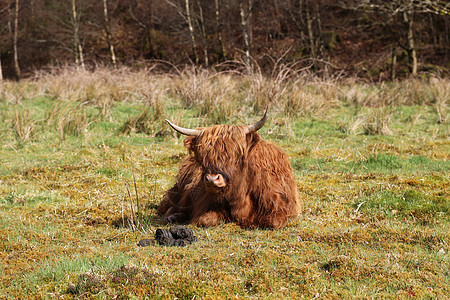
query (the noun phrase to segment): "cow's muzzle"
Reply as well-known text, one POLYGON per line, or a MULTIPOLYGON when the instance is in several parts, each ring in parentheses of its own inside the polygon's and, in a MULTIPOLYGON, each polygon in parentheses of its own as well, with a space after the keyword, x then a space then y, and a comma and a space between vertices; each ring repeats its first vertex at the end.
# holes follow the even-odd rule
POLYGON ((226 187, 227 183, 226 179, 222 174, 218 173, 219 174, 206 174, 204 177, 204 181, 207 191, 209 191, 213 192, 218 191, 222 188, 226 187))

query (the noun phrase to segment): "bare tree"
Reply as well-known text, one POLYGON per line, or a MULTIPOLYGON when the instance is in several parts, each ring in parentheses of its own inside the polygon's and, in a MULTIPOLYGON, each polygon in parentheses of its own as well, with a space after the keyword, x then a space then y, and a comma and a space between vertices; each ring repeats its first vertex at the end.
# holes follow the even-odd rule
POLYGON ((197 52, 197 44, 196 42, 194 29, 192 21, 191 13, 190 4, 189 0, 185 0, 185 5, 186 11, 185 9, 186 15, 186 19, 189 29, 189 31, 192 43, 195 60, 195 63, 198 64, 199 60, 197 52))
POLYGON ((311 10, 308 4, 306 5, 305 6, 305 12, 307 28, 308 35, 309 41, 310 53, 310 57, 315 60, 316 58, 317 51, 316 50, 316 44, 314 36, 313 25, 313 18, 311 15, 311 10))
MULTIPOLYGON (((8 6, 0 11, 0 13, 4 13, 2 12, 6 10, 8 11, 8 15, 7 28, 11 36, 11 29, 10 18, 10 14, 9 1, 7 2, 8 6)), ((3 76, 2 61, 1 54, 2 44, 0 44, 0 81, 3 81, 3 76)), ((2 30, 0 33, 1 33, 4 31, 2 30)))
POLYGON ((251 55, 252 39, 251 18, 252 12, 253 0, 239 0, 240 23, 242 32, 243 42, 244 61, 249 67, 251 64, 251 55))
POLYGON ((200 26, 200 30, 202 38, 203 43, 204 61, 204 63, 206 67, 209 65, 208 52, 208 47, 206 34, 205 25, 205 20, 203 14, 203 9, 200 0, 196 0, 196 3, 199 11, 198 16, 198 21, 200 26))
POLYGON ((84 57, 83 50, 81 42, 79 33, 80 23, 79 15, 77 11, 76 0, 72 0, 72 18, 71 20, 73 32, 73 46, 76 64, 84 69, 85 69, 84 57))
POLYGON ((219 0, 215 0, 215 8, 216 26, 216 30, 218 38, 219 44, 220 42, 221 55, 221 59, 225 59, 226 57, 226 53, 223 41, 222 33, 222 29, 220 21, 220 11, 219 0))
MULTIPOLYGON (((140 45, 143 52, 141 52, 144 57, 150 58, 154 58, 159 56, 154 40, 155 22, 156 18, 156 23, 160 23, 158 17, 159 16, 155 16, 155 5, 154 0, 140 0, 136 2, 136 6, 133 5, 129 6, 128 10, 132 19, 140 28, 144 30, 144 43, 140 45)), ((172 6, 178 8, 177 4, 166 0, 166 3, 168 3, 172 6)), ((160 1, 158 5, 163 5, 160 1)))
POLYGON ((3 81, 3 73, 2 69, 1 56, 1 46, 0 49, 0 82, 3 81))
POLYGON ((149 53, 152 58, 155 54, 153 43, 152 32, 154 28, 154 15, 153 0, 148 0, 149 13, 146 24, 148 24, 146 27, 147 37, 149 46, 149 53))
POLYGON ((36 7, 35 0, 30 0, 30 4, 31 18, 32 22, 34 23, 36 18, 36 7))
POLYGON ((416 77, 417 73, 417 52, 415 44, 414 34, 413 30, 414 22, 413 14, 414 15, 412 6, 411 8, 410 6, 407 10, 403 11, 402 16, 403 14, 403 20, 407 25, 408 29, 407 30, 407 47, 405 47, 408 54, 409 59, 411 68, 411 75, 416 77))
POLYGON ((15 5, 14 24, 13 45, 14 68, 14 71, 16 79, 19 79, 21 75, 21 71, 19 66, 18 55, 17 41, 18 39, 18 29, 19 9, 19 0, 15 0, 15 5))
POLYGON ((272 0, 273 2, 273 13, 275 21, 277 34, 280 35, 281 35, 282 31, 282 24, 280 18, 281 20, 281 15, 279 5, 279 0, 272 0))
POLYGON ((192 14, 190 1, 188 0, 184 0, 184 8, 175 1, 169 0, 165 0, 168 4, 176 9, 179 14, 185 21, 188 26, 188 29, 190 38, 192 45, 192 50, 194 55, 195 63, 198 64, 199 62, 199 57, 197 51, 198 48, 197 43, 192 14))
POLYGON ((103 0, 104 21, 105 30, 107 42, 111 57, 111 61, 115 69, 117 66, 116 61, 116 57, 114 49, 114 44, 113 46, 112 40, 109 22, 108 9, 107 0, 103 0))

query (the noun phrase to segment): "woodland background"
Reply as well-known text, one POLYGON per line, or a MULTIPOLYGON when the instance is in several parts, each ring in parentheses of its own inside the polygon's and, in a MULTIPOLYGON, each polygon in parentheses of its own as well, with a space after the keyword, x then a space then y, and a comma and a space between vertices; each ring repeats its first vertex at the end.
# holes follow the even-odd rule
POLYGON ((255 62, 264 69, 268 70, 271 62, 278 59, 310 68, 317 74, 325 76, 336 73, 376 80, 386 80, 429 72, 444 77, 448 76, 450 65, 450 5, 447 1, 431 0, 422 1, 332 0, 310 1, 304 0, 76 0, 0 0, 0 47, 2 78, 18 79, 31 76, 37 70, 73 64, 92 69, 100 65, 123 65, 139 67, 151 60, 163 60, 175 65, 190 64, 207 67, 228 61, 239 60, 249 65, 255 62))

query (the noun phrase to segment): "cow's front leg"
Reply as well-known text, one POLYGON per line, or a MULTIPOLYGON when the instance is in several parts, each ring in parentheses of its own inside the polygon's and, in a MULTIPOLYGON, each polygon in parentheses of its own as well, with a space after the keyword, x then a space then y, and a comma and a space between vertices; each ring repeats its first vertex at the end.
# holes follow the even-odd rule
POLYGON ((231 208, 231 212, 232 218, 236 220, 240 226, 246 228, 250 228, 255 227, 254 220, 254 210, 253 203, 249 195, 247 195, 243 200, 239 202, 234 204, 231 208))
MULTIPOLYGON (((172 203, 166 204, 167 207, 165 213, 162 214, 165 222, 170 223, 184 223, 188 221, 192 208, 192 201, 189 195, 186 194, 181 197, 177 204, 176 202, 172 203)), ((171 201, 167 194, 162 203, 171 201)))
POLYGON ((215 202, 210 196, 210 195, 206 193, 202 195, 204 196, 199 198, 194 201, 194 206, 192 212, 191 219, 190 223, 194 224, 194 225, 206 227, 211 226, 215 226, 225 222, 228 220, 229 212, 227 212, 225 207, 220 203, 215 202))
POLYGON ((291 214, 291 210, 297 210, 288 208, 288 202, 285 194, 275 192, 271 193, 267 192, 264 193, 262 198, 258 199, 258 203, 267 205, 258 208, 258 212, 255 218, 254 222, 258 227, 275 229, 282 228, 286 225, 288 218, 291 214))
POLYGON ((193 218, 191 222, 195 225, 204 227, 215 226, 216 226, 225 222, 226 221, 226 217, 224 213, 217 211, 209 211, 199 216, 193 218))

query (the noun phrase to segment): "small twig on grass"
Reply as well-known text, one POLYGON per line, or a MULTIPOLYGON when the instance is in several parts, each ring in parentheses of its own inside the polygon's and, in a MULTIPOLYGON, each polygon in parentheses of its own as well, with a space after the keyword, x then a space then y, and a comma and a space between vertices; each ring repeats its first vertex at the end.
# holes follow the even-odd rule
POLYGON ((136 201, 137 211, 139 215, 140 210, 140 206, 138 192, 136 182, 135 176, 133 171, 132 173, 135 192, 136 201))
POLYGON ((365 202, 364 200, 362 203, 361 201, 360 205, 359 203, 354 213, 356 215, 359 211, 359 210, 361 207, 365 202))
POLYGON ((137 230, 136 229, 139 224, 138 225, 139 219, 138 221, 137 219, 135 223, 135 217, 136 218, 133 206, 132 198, 131 193, 128 187, 129 186, 126 186, 127 192, 129 197, 131 210, 131 216, 129 220, 129 224, 133 232, 137 230))

